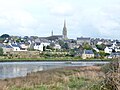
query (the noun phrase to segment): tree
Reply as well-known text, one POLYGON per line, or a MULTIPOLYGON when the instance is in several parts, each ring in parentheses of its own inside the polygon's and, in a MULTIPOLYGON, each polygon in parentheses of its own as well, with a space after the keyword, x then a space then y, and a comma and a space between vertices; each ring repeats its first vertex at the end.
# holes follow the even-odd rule
POLYGON ((3 50, 0 46, 0 56, 3 56, 3 50))
POLYGON ((65 44, 61 47, 64 49, 68 50, 69 48, 68 43, 63 43, 65 44))
POLYGON ((84 43, 83 45, 83 49, 90 50, 93 48, 87 43, 84 43))
POLYGON ((99 54, 101 57, 102 58, 104 58, 106 56, 110 55, 110 54, 103 52, 105 51, 100 51, 99 54))
POLYGON ((64 41, 60 40, 59 41, 59 45, 62 46, 64 45, 64 41))
POLYGON ((53 47, 56 45, 54 43, 50 43, 50 46, 53 47))
POLYGON ((100 45, 96 45, 97 49, 102 50, 104 50, 106 46, 107 45, 102 44, 100 45))
POLYGON ((53 50, 53 47, 49 45, 47 45, 46 49, 50 49, 53 50))
POLYGON ((11 37, 7 34, 4 34, 0 36, 2 37, 0 38, 5 38, 3 39, 8 38, 11 37))

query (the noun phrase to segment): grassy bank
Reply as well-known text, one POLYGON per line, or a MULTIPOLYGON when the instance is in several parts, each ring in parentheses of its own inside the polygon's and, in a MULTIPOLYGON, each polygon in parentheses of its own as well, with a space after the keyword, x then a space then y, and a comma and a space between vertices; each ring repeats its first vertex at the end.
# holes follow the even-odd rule
POLYGON ((29 73, 26 77, 21 77, 10 79, 8 79, 0 80, 0 90, 120 90, 120 72, 119 74, 120 70, 119 61, 115 61, 115 59, 113 62, 104 66, 96 66, 78 67, 68 67, 56 69, 51 70, 41 71, 33 73, 29 73), (116 89, 117 88, 119 89, 116 89))
POLYGON ((28 74, 26 77, 22 77, 11 79, 0 80, 0 90, 100 90, 100 85, 98 83, 104 78, 100 78, 105 74, 102 72, 101 73, 101 68, 97 66, 92 66, 90 67, 69 67, 58 69, 43 71, 35 73, 28 74))
MULTIPOLYGON (((39 57, 41 58, 0 58, 0 61, 66 61, 71 60, 75 61, 82 60, 83 62, 83 59, 78 57, 46 57, 48 58, 44 57, 39 57)), ((98 60, 103 61, 109 61, 112 59, 97 59, 91 58, 93 59, 85 59, 84 61, 88 60, 89 61, 100 61, 98 60)))

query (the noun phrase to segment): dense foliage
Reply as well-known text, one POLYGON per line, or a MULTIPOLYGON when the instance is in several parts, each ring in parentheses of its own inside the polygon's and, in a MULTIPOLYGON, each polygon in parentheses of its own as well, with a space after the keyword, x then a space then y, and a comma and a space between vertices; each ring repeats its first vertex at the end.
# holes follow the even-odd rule
POLYGON ((100 45, 96 45, 97 49, 102 50, 104 50, 106 46, 107 45, 102 44, 100 45))
POLYGON ((0 56, 4 55, 3 54, 3 50, 4 49, 0 48, 0 56))
POLYGON ((7 34, 4 34, 0 36, 0 38, 7 38, 11 37, 7 34))

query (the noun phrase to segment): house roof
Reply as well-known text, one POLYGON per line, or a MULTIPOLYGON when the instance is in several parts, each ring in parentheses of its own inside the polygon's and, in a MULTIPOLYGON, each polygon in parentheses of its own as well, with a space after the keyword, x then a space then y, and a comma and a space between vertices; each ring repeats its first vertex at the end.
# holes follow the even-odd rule
POLYGON ((77 40, 90 40, 90 38, 88 37, 78 37, 77 40))
POLYGON ((52 40, 58 39, 64 37, 61 35, 55 35, 48 37, 45 39, 52 40))
POLYGON ((18 47, 20 46, 16 44, 12 44, 13 47, 18 47))
POLYGON ((38 38, 34 40, 36 41, 34 42, 41 42, 39 38, 38 38))
POLYGON ((6 48, 13 48, 9 45, 8 45, 6 46, 4 47, 6 48))
POLYGON ((84 54, 94 54, 92 50, 84 50, 84 54))
POLYGON ((116 42, 117 46, 120 46, 120 42, 116 42))
POLYGON ((119 55, 120 57, 120 52, 114 52, 116 53, 111 53, 111 55, 119 55))
POLYGON ((110 47, 114 44, 109 44, 105 46, 110 47))
POLYGON ((34 44, 39 45, 42 43, 37 42, 34 44))
POLYGON ((4 44, 0 43, 0 47, 4 47, 4 44))
POLYGON ((21 48, 20 44, 11 44, 12 47, 17 47, 21 48))

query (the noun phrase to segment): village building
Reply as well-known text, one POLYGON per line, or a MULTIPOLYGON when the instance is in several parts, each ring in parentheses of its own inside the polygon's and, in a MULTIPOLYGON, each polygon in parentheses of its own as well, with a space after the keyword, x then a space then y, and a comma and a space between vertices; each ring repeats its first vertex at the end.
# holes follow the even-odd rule
POLYGON ((90 46, 90 38, 86 37, 81 37, 77 38, 77 43, 78 45, 82 45, 86 43, 88 43, 90 46))
POLYGON ((94 58, 94 52, 91 50, 84 50, 84 53, 83 51, 82 57, 83 59, 94 58))

